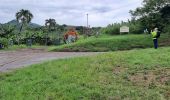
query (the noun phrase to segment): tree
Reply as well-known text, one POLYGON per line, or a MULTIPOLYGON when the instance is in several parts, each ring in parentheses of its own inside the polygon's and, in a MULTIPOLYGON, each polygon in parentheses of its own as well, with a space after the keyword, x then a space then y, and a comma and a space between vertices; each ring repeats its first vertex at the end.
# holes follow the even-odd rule
POLYGON ((9 38, 13 36, 15 34, 12 34, 15 29, 15 26, 13 26, 5 24, 4 25, 0 24, 1 28, 0 26, 0 37, 9 39, 9 38))
MULTIPOLYGON (((18 35, 20 35, 22 30, 23 26, 29 23, 30 23, 33 18, 33 14, 28 10, 21 9, 20 11, 16 13, 16 17, 17 21, 21 23, 21 27, 20 27, 18 35)), ((19 38, 18 40, 18 45, 19 43, 19 38)))
POLYGON ((49 18, 51 19, 46 19, 45 21, 45 25, 48 29, 49 32, 55 30, 56 23, 55 19, 53 19, 49 18))
POLYGON ((161 17, 164 19, 164 23, 168 23, 166 24, 170 23, 170 6, 166 6, 160 10, 161 17))
POLYGON ((166 26, 169 22, 167 16, 164 15, 167 15, 167 12, 170 12, 169 8, 170 6, 170 0, 143 0, 143 7, 139 7, 135 9, 137 10, 131 11, 130 12, 132 16, 132 18, 134 18, 138 20, 140 22, 141 22, 142 25, 151 30, 152 29, 155 27, 159 27, 158 28, 163 30, 166 26), (164 23, 167 22, 168 22, 168 23, 164 23))
POLYGON ((48 41, 48 32, 54 31, 56 27, 56 23, 55 19, 53 19, 49 18, 51 19, 46 19, 45 21, 45 25, 48 30, 48 31, 46 35, 46 40, 45 45, 47 45, 48 41))

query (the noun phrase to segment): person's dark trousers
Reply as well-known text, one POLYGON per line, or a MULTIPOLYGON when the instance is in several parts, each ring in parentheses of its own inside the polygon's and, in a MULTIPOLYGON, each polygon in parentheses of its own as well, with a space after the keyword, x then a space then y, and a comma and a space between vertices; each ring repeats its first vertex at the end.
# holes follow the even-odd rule
POLYGON ((154 48, 157 49, 158 47, 158 39, 153 39, 154 44, 154 48))

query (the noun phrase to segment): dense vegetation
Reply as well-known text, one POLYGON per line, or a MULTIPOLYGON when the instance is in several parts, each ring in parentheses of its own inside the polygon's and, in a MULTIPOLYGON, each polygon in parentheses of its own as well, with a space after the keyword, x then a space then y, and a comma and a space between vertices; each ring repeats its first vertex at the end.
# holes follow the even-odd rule
MULTIPOLYGON (((29 42, 34 45, 56 45, 63 44, 63 41, 62 41, 64 33, 70 28, 75 28, 80 35, 85 34, 86 28, 82 26, 70 26, 63 24, 65 25, 60 25, 56 23, 55 19, 50 18, 45 20, 44 22, 44 26, 41 26, 37 24, 33 23, 31 23, 31 21, 33 18, 33 14, 28 10, 21 9, 21 10, 16 13, 16 19, 4 24, 0 24, 0 46, 1 46, 0 48, 6 48, 10 46, 18 44, 18 45, 22 44, 26 44, 26 45, 30 44, 29 42)), ((100 27, 94 27, 87 29, 89 30, 89 34, 86 35, 90 36, 94 34, 101 29, 100 28, 100 27)))
POLYGON ((170 16, 170 1, 168 0, 144 0, 143 3, 143 7, 139 7, 134 11, 130 11, 134 19, 136 19, 142 23, 139 24, 146 26, 146 28, 150 29, 150 30, 154 28, 155 27, 157 27, 162 31, 170 32, 170 30, 165 30, 169 28, 170 18, 169 20, 170 16))
POLYGON ((166 48, 160 48, 159 50, 149 49, 137 50, 125 51, 121 51, 110 53, 101 54, 91 57, 83 57, 68 59, 54 61, 50 61, 45 63, 35 65, 9 73, 4 74, 4 73, 0 75, 0 99, 5 100, 26 100, 41 99, 53 100, 57 99, 72 100, 83 99, 100 100, 98 99, 106 100, 110 99, 117 100, 127 99, 134 100, 170 100, 170 81, 169 77, 170 69, 170 48, 168 47, 166 48))
MULTIPOLYGON (((128 50, 136 48, 146 48, 153 47, 152 39, 150 35, 146 34, 138 35, 129 34, 127 35, 111 36, 109 35, 101 36, 97 38, 93 37, 85 39, 82 39, 77 42, 72 44, 68 44, 56 47, 52 47, 51 46, 50 51, 83 51, 88 52, 86 51, 92 52, 96 52, 111 51, 124 50, 128 50)), ((168 34, 162 34, 160 39, 159 40, 159 46, 170 46, 170 41, 169 39, 170 35, 168 34)))
POLYGON ((143 26, 137 21, 131 20, 133 21, 128 20, 128 22, 123 22, 123 21, 120 23, 109 24, 107 27, 101 29, 101 33, 103 33, 111 35, 119 35, 120 33, 120 27, 123 26, 128 26, 130 30, 129 29, 129 33, 136 34, 143 34, 144 32, 143 31, 145 28, 145 26, 143 26))
POLYGON ((143 7, 139 7, 135 9, 137 10, 132 11, 132 9, 130 12, 132 16, 132 19, 130 20, 127 21, 129 22, 116 23, 108 25, 107 27, 102 29, 103 32, 109 34, 119 34, 119 30, 120 26, 128 26, 130 29, 130 33, 139 34, 143 33, 146 28, 148 31, 149 32, 155 28, 156 27, 163 33, 169 33, 170 35, 170 24, 169 26, 170 20, 170 1, 168 0, 143 0, 143 7))

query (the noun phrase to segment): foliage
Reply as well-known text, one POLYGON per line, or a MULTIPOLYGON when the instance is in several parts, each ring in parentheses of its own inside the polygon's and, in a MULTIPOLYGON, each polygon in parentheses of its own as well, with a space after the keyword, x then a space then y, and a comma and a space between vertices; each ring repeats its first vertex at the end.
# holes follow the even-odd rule
POLYGON ((107 27, 102 29, 101 32, 105 34, 111 34, 109 35, 119 34, 119 30, 121 26, 128 26, 130 29, 130 33, 137 34, 143 33, 143 32, 146 28, 149 32, 154 29, 152 28, 158 27, 159 30, 165 33, 169 32, 167 31, 170 21, 170 1, 168 0, 143 0, 143 7, 139 7, 135 9, 137 10, 132 11, 132 9, 130 12, 132 16, 132 19, 127 22, 116 23, 108 25, 107 27))
MULTIPOLYGON (((4 38, 0 38, 0 44, 4 47, 2 48, 7 48, 8 46, 8 39, 4 38)), ((1 49, 1 48, 0 47, 0 49, 1 49)))
MULTIPOLYGON (((20 42, 20 44, 26 44, 28 39, 32 39, 33 43, 33 45, 36 44, 43 45, 47 42, 48 45, 59 45, 63 44, 63 41, 62 41, 64 33, 66 32, 69 26, 65 25, 58 25, 55 21, 55 19, 51 19, 51 18, 46 20, 46 26, 39 26, 30 22, 30 23, 22 24, 20 20, 19 19, 19 23, 17 20, 13 20, 7 23, 3 24, 1 24, 0 29, 0 37, 6 38, 12 40, 14 44, 14 45, 18 44, 18 39, 20 42), (20 31, 22 25, 22 34, 20 34, 20 31), (48 24, 51 23, 52 21, 52 24, 48 24), (23 26, 24 24, 24 28, 23 26)), ((83 27, 79 26, 72 26, 76 28, 79 33, 79 34, 83 34, 83 27)), ((91 29, 94 35, 100 30, 100 27, 93 27, 91 29)))
POLYGON ((129 22, 127 26, 129 26, 130 32, 130 33, 135 34, 140 34, 144 33, 144 31, 147 27, 142 25, 141 22, 142 21, 137 21, 133 19, 130 21, 129 22))
POLYGON ((110 24, 105 28, 101 29, 101 33, 113 35, 121 33, 119 31, 121 25, 118 23, 114 23, 116 24, 110 24))
POLYGON ((4 38, 8 38, 8 39, 13 37, 14 35, 15 26, 7 25, 2 25, 1 23, 0 30, 0 37, 4 38))
POLYGON ((169 47, 165 48, 161 48, 157 50, 151 49, 136 50, 126 51, 121 51, 95 55, 88 57, 81 57, 61 60, 49 61, 45 63, 34 65, 12 72, 5 73, 1 73, 0 78, 0 99, 5 100, 42 100, 46 99, 49 100, 80 100, 78 99, 87 100, 128 100, 126 99, 135 100, 159 100, 163 99, 168 100, 170 99, 169 94, 170 89, 170 85, 168 85, 169 80, 170 64, 170 48, 169 47))
POLYGON ((125 26, 129 27, 130 31, 129 29, 130 32, 128 33, 136 34, 140 34, 144 32, 142 31, 146 28, 143 26, 142 26, 140 21, 137 21, 133 19, 133 20, 130 21, 130 20, 127 22, 123 22, 123 21, 120 23, 109 24, 106 28, 101 29, 101 33, 105 34, 116 35, 120 34, 120 27, 125 26))
POLYGON ((20 11, 16 13, 16 18, 18 22, 21 21, 21 23, 26 24, 30 22, 31 22, 31 21, 33 17, 32 13, 28 10, 21 9, 20 11))
POLYGON ((143 3, 143 7, 139 7, 135 9, 137 10, 131 11, 130 12, 131 14, 133 18, 134 18, 140 21, 142 25, 147 27, 150 31, 151 30, 156 27, 158 27, 160 30, 165 32, 164 29, 170 22, 170 1, 168 0, 144 0, 143 3))
POLYGON ((50 34, 48 33, 56 30, 56 23, 55 19, 53 19, 49 18, 51 19, 46 19, 45 22, 45 26, 48 30, 48 32, 46 34, 46 38, 45 45, 49 45, 49 38, 48 40, 49 36, 48 35, 50 34))
POLYGON ((46 19, 45 21, 45 25, 48 29, 48 31, 52 31, 55 30, 56 23, 55 19, 53 19, 49 18, 51 19, 46 19))
POLYGON ((168 25, 164 28, 164 32, 168 33, 169 35, 170 31, 170 25, 168 25))

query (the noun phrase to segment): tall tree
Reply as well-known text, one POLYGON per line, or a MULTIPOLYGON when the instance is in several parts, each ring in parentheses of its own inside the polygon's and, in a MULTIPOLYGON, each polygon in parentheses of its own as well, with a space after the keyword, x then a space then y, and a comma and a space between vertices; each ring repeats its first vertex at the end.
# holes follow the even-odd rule
POLYGON ((170 5, 170 0, 143 0, 143 7, 139 7, 135 9, 137 10, 131 11, 130 12, 131 14, 133 18, 134 18, 140 21, 143 26, 147 26, 147 28, 151 28, 158 27, 161 29, 162 29, 166 26, 164 22, 168 22, 164 20, 168 18, 163 18, 162 16, 166 17, 164 15, 163 13, 162 15, 162 12, 166 12, 167 14, 167 11, 170 11, 170 10, 167 9, 169 9, 170 5))
POLYGON ((48 33, 55 30, 56 26, 56 22, 55 19, 53 19, 49 18, 51 19, 46 19, 45 21, 45 25, 48 30, 47 34, 46 35, 46 41, 45 45, 47 45, 48 41, 47 37, 48 39, 48 33))
MULTIPOLYGON (((20 35, 22 30, 23 26, 29 23, 30 23, 33 18, 33 14, 28 10, 21 9, 20 11, 16 13, 16 19, 20 24, 21 22, 21 25, 18 35, 20 35)), ((18 40, 18 45, 19 43, 19 38, 18 40)))
POLYGON ((56 23, 55 19, 53 19, 49 18, 51 19, 46 19, 45 21, 45 25, 48 29, 48 31, 52 31, 55 30, 56 23))

